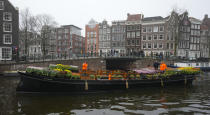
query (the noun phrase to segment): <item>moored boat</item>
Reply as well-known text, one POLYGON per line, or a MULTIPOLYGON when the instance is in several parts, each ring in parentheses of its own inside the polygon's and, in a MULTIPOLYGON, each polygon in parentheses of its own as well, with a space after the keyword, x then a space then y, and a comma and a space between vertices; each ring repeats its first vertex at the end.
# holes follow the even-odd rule
POLYGON ((152 87, 152 86, 157 87, 163 87, 171 85, 187 85, 192 84, 193 80, 195 79, 196 75, 177 75, 169 77, 160 78, 152 79, 125 79, 111 80, 105 79, 93 80, 75 79, 61 78, 53 77, 55 78, 43 76, 39 76, 31 74, 19 72, 21 76, 21 81, 17 87, 17 91, 22 92, 73 92, 87 92, 104 90, 108 91, 109 90, 120 90, 137 88, 152 87))

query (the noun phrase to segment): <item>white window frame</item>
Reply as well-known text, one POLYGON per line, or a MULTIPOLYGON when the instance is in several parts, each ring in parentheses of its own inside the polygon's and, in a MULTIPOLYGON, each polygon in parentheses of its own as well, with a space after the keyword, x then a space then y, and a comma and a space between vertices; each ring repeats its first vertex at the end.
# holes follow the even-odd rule
POLYGON ((143 43, 142 48, 144 49, 148 48, 147 47, 147 44, 145 43, 143 43), (144 47, 145 45, 145 48, 144 47))
POLYGON ((3 36, 3 43, 6 44, 12 44, 12 38, 12 34, 5 34, 3 36), (10 36, 11 42, 6 42, 6 37, 9 35, 10 36))
POLYGON ((159 50, 160 49, 163 49, 163 43, 159 43, 158 46, 159 50), (162 45, 162 47, 160 48, 160 45, 162 45))
POLYGON ((152 39, 152 35, 148 35, 147 38, 148 41, 151 41, 152 39), (150 40, 149 38, 150 36, 150 40))
POLYGON ((153 44, 153 49, 155 49, 157 49, 158 47, 158 43, 156 43, 153 44), (157 45, 157 47, 155 48, 155 44, 157 45))
POLYGON ((142 35, 142 41, 145 41, 147 40, 147 36, 148 35, 142 35), (146 39, 144 40, 144 36, 145 36, 146 39))
POLYGON ((0 1, 0 10, 4 10, 4 1, 0 1))
POLYGON ((146 33, 147 32, 147 28, 145 27, 142 28, 142 33, 146 33), (144 32, 144 30, 145 30, 145 31, 144 32))
POLYGON ((12 21, 12 13, 10 12, 4 12, 3 15, 3 20, 6 21, 12 21), (8 17, 8 19, 6 19, 6 14, 8 17))
POLYGON ((153 40, 158 40, 158 35, 156 34, 154 35, 153 36, 153 40), (155 37, 156 35, 156 39, 154 39, 155 37))
POLYGON ((11 60, 12 58, 12 48, 10 47, 1 47, 0 50, 1 50, 2 60, 11 60), (10 50, 10 51, 8 55, 10 56, 7 58, 3 58, 3 48, 11 49, 10 50))
POLYGON ((164 31, 164 27, 164 26, 161 26, 159 27, 159 32, 161 32, 163 32, 164 31), (162 27, 163 29, 162 31, 161 30, 160 28, 162 27))
POLYGON ((162 34, 161 34, 160 34, 158 38, 159 38, 159 40, 165 40, 164 39, 164 35, 162 34), (162 35, 162 39, 160 39, 160 38, 161 35, 162 35))
POLYGON ((12 32, 12 23, 4 22, 3 25, 3 31, 6 32, 12 32), (11 30, 10 31, 6 31, 6 25, 4 24, 10 24, 11 26, 11 30))
POLYGON ((147 45, 148 50, 149 49, 153 49, 152 48, 152 43, 149 43, 147 45), (149 48, 149 44, 150 44, 150 48, 149 48))

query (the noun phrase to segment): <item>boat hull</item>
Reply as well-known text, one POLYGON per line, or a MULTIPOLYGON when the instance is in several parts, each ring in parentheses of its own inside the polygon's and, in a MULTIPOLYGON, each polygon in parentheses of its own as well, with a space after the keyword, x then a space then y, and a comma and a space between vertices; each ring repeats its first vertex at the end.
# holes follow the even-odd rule
POLYGON ((151 87, 163 87, 171 85, 187 85, 191 84, 195 77, 194 75, 186 76, 178 76, 165 79, 145 80, 76 80, 62 79, 54 78, 54 79, 46 77, 36 76, 31 75, 23 73, 19 73, 21 74, 21 80, 17 88, 17 91, 22 92, 87 92, 94 91, 107 90, 105 91, 112 90, 121 90, 138 88, 151 87))

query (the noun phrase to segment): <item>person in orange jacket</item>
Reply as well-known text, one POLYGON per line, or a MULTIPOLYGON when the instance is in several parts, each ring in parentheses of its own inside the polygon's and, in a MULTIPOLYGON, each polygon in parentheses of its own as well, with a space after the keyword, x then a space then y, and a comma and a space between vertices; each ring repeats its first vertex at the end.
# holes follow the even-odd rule
POLYGON ((84 71, 88 71, 87 70, 88 65, 85 61, 82 66, 82 70, 84 71))
POLYGON ((165 71, 167 68, 167 66, 163 61, 160 65, 160 69, 161 71, 165 71))

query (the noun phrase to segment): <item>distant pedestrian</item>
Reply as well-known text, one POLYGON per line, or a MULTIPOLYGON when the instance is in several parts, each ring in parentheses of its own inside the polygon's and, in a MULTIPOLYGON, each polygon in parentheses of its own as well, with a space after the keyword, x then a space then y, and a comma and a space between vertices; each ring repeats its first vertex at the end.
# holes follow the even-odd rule
POLYGON ((157 70, 158 70, 158 68, 159 64, 156 60, 153 65, 154 69, 157 70))

